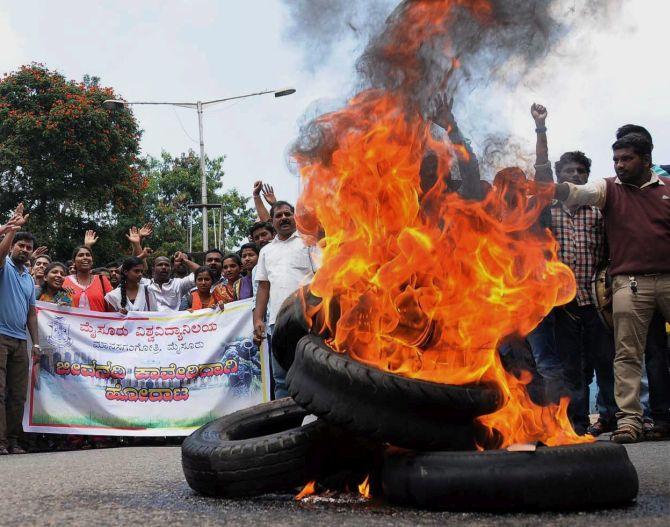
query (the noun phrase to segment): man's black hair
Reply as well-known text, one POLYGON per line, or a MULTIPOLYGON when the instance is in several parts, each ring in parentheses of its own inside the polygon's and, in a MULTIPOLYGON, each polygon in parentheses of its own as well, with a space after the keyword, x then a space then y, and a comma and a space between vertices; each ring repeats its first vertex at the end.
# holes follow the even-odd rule
POLYGON ((110 271, 105 267, 97 267, 93 269, 92 268, 91 274, 94 275, 99 275, 110 271))
POLYGON ((592 162, 583 152, 579 151, 573 151, 569 152, 565 152, 559 159, 555 164, 555 169, 557 177, 565 165, 572 162, 577 163, 583 165, 586 169, 587 173, 590 174, 590 171, 592 162))
POLYGON ((274 228, 270 222, 264 221, 266 222, 260 221, 254 223, 249 230, 248 236, 252 238, 254 232, 260 229, 264 229, 268 230, 271 234, 275 234, 274 228))
POLYGON ((157 260, 162 258, 167 259, 169 265, 172 267, 174 263, 174 256, 169 257, 165 255, 161 255, 154 257, 151 263, 151 268, 153 269, 157 260))
POLYGON ((250 249, 254 251, 258 256, 260 251, 260 250, 257 244, 253 242, 249 242, 242 245, 239 250, 238 253, 241 257, 243 249, 250 249))
POLYGON ((625 148, 630 148, 639 156, 647 155, 651 157, 653 146, 651 142, 645 135, 637 133, 632 133, 624 136, 616 141, 612 146, 613 151, 625 148))
POLYGON ((626 124, 619 128, 616 133, 616 138, 617 140, 621 139, 625 136, 631 134, 639 134, 647 138, 652 145, 652 151, 653 149, 653 141, 652 137, 650 133, 646 128, 639 125, 630 124, 626 124))
POLYGON ((35 258, 31 258, 31 261, 33 265, 39 258, 43 258, 47 259, 50 264, 52 261, 51 257, 50 256, 46 254, 43 254, 35 258))
POLYGON ((220 255, 223 261, 223 258, 224 254, 217 248, 213 248, 208 250, 207 250, 204 255, 205 261, 209 254, 216 253, 220 255))
POLYGON ((36 243, 36 240, 33 234, 29 232, 25 231, 21 231, 16 233, 15 232, 14 238, 12 242, 12 246, 21 241, 31 241, 35 247, 36 243))
POLYGON ((277 201, 271 206, 270 213, 270 217, 273 218, 275 210, 276 210, 281 207, 288 207, 291 211, 293 214, 295 211, 295 209, 293 205, 286 201, 277 201))

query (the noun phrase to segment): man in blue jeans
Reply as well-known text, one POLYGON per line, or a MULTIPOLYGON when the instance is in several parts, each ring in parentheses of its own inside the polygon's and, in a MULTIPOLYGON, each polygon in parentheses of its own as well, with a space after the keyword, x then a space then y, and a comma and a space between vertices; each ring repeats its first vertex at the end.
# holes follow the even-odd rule
POLYGON ((37 317, 35 307, 35 293, 34 282, 26 267, 34 248, 34 237, 28 232, 16 232, 27 222, 27 215, 23 216, 23 206, 19 205, 7 225, 0 226, 0 234, 6 234, 0 243, 0 455, 26 453, 19 444, 22 428, 23 409, 26 397, 29 367, 29 356, 26 343, 27 339, 26 325, 30 334, 33 345, 31 355, 38 360, 40 351, 37 329, 37 317))

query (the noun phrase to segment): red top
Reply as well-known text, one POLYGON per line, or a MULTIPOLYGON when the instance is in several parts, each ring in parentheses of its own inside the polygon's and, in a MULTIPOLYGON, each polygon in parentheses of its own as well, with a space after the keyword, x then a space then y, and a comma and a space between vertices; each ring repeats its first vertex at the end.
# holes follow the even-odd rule
POLYGON ((630 185, 615 183, 615 178, 606 178, 606 202, 603 211, 611 258, 610 275, 634 275, 657 273, 670 273, 670 179, 659 177, 663 184, 657 183, 641 188, 630 185))
POLYGON ((80 307, 93 311, 104 312, 108 310, 106 302, 104 298, 106 293, 110 292, 113 289, 109 281, 105 276, 99 275, 93 275, 90 285, 86 287, 82 287, 76 280, 76 275, 68 275, 64 282, 63 287, 72 290, 74 294, 73 299, 73 307, 80 307), (82 298, 85 292, 85 299, 82 298))

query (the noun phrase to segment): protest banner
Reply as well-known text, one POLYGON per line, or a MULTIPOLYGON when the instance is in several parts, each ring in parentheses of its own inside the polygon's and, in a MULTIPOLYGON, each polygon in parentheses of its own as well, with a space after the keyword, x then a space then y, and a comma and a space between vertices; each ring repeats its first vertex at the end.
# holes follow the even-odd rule
POLYGON ((269 358, 265 343, 260 350, 252 341, 252 299, 226 304, 224 311, 207 309, 192 312, 131 312, 127 315, 95 312, 37 302, 38 322, 42 354, 31 373, 23 426, 27 432, 141 436, 182 436, 223 415, 269 400, 269 358))

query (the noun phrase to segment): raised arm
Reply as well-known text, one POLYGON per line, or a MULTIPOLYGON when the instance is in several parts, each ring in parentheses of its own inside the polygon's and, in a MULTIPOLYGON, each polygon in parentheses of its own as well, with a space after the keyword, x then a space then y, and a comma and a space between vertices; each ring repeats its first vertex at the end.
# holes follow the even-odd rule
POLYGON ((10 252, 15 233, 20 230, 23 225, 27 222, 29 216, 28 214, 24 215, 24 207, 22 203, 20 203, 15 210, 7 224, 0 227, 0 231, 5 232, 5 236, 0 243, 0 267, 4 266, 5 260, 7 256, 10 252))
POLYGON ((436 110, 432 120, 447 131, 449 139, 455 149, 458 161, 459 170, 463 182, 459 192, 463 197, 469 199, 481 199, 480 174, 478 162, 477 158, 472 149, 468 140, 464 138, 453 115, 451 108, 452 101, 447 101, 445 95, 438 95, 436 98, 436 110))
POLYGON ((84 241, 84 246, 91 250, 93 246, 97 243, 98 239, 97 233, 93 230, 88 230, 85 232, 84 241))
POLYGON ((134 226, 132 226, 126 236, 132 247, 134 256, 139 256, 143 251, 141 244, 141 237, 138 228, 134 226))
POLYGON ((200 267, 199 264, 190 260, 186 254, 180 251, 174 254, 174 264, 175 266, 181 263, 183 263, 188 267, 191 272, 194 272, 200 267))
POLYGON ((270 214, 262 200, 261 193, 263 189, 263 185, 262 181, 255 181, 253 189, 253 198, 256 211, 260 221, 270 221, 270 214))
POLYGON ((540 182, 553 182, 553 175, 548 154, 548 146, 546 120, 548 113, 546 107, 536 103, 531 106, 531 114, 535 122, 536 142, 535 181, 540 182))

